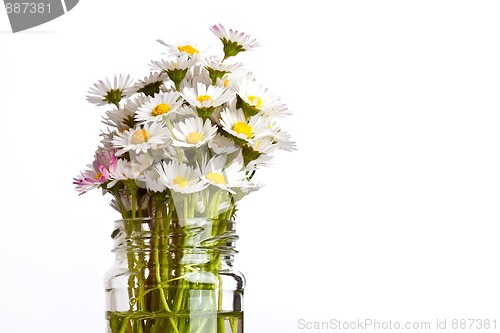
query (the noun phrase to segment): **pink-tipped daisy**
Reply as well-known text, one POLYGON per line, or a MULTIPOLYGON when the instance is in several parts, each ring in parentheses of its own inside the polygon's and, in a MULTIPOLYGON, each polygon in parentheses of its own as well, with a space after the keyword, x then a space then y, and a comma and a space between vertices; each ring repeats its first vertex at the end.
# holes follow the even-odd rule
POLYGON ((244 33, 237 30, 226 29, 222 24, 211 26, 211 31, 222 41, 224 49, 224 60, 241 52, 247 51, 259 46, 261 45, 255 39, 251 39, 250 36, 244 33))
POLYGON ((80 194, 80 195, 85 193, 92 189, 97 188, 106 182, 110 177, 110 173, 115 171, 117 164, 117 158, 114 150, 98 149, 95 155, 95 159, 93 163, 88 165, 88 169, 83 171, 80 176, 74 178, 73 184, 76 185, 76 189, 80 194))

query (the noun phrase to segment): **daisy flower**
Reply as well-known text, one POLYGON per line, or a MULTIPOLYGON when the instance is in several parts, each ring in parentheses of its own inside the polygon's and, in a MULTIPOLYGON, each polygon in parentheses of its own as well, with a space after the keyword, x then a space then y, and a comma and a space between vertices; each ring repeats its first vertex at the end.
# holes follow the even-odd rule
POLYGON ((232 73, 231 74, 224 86, 228 89, 236 90, 236 88, 241 83, 239 82, 244 82, 255 81, 255 78, 253 73, 245 69, 241 69, 236 71, 232 73))
POLYGON ((145 176, 146 188, 151 191, 154 192, 163 192, 166 190, 166 186, 164 184, 160 179, 160 173, 159 173, 157 168, 156 167, 145 172, 145 176))
POLYGON ((252 186, 252 183, 247 178, 246 172, 242 163, 238 163, 237 161, 233 161, 228 165, 226 167, 226 159, 227 155, 220 155, 214 157, 207 162, 209 163, 204 164, 202 168, 202 174, 201 179, 210 184, 232 193, 236 193, 230 188, 252 186))
POLYGON ((237 107, 242 108, 246 116, 249 117, 255 115, 260 112, 262 115, 267 116, 285 115, 287 110, 286 106, 282 103, 280 98, 259 84, 254 81, 244 81, 242 80, 237 83, 235 89, 238 95, 238 100, 237 107))
POLYGON ((263 138, 256 140, 251 144, 248 146, 250 147, 255 151, 260 153, 261 154, 270 154, 274 152, 281 147, 270 137, 263 137, 263 138))
POLYGON ((153 122, 149 124, 147 123, 140 127, 140 126, 127 130, 122 133, 118 133, 116 138, 112 142, 115 148, 121 148, 117 153, 117 157, 129 151, 133 151, 137 154, 142 152, 146 152, 150 149, 157 149, 165 146, 169 136, 169 130, 159 122, 153 122))
POLYGON ((155 70, 161 71, 167 74, 169 78, 173 81, 177 90, 180 90, 180 84, 184 79, 187 73, 189 68, 194 67, 198 59, 192 58, 187 54, 182 55, 178 56, 173 60, 166 60, 152 61, 150 67, 155 70))
POLYGON ((226 108, 221 114, 220 124, 223 130, 232 135, 232 136, 245 142, 252 142, 257 139, 267 136, 271 133, 269 126, 265 118, 258 116, 251 117, 247 122, 244 112, 240 109, 233 110, 226 108))
POLYGON ((279 149, 279 146, 275 143, 271 137, 264 137, 255 141, 247 146, 243 147, 242 152, 243 162, 246 167, 246 170, 254 170, 260 165, 266 165, 273 158, 270 154, 279 149))
POLYGON ((214 137, 217 131, 217 127, 212 125, 211 121, 207 118, 204 123, 201 117, 189 117, 183 121, 173 124, 172 135, 173 133, 172 143, 174 146, 190 148, 191 147, 199 147, 203 145, 214 137))
POLYGON ((182 105, 175 111, 177 111, 176 114, 181 117, 193 117, 197 116, 197 113, 195 108, 189 105, 182 105))
POLYGON ((89 91, 87 96, 87 100, 91 103, 101 106, 101 105, 112 104, 116 105, 119 109, 119 103, 122 98, 128 97, 134 93, 134 89, 131 85, 132 81, 130 75, 125 76, 120 74, 117 78, 116 74, 112 83, 107 76, 104 81, 100 80, 91 87, 89 91))
POLYGON ((162 40, 158 39, 157 41, 161 44, 167 47, 169 51, 169 54, 176 56, 188 55, 190 57, 196 57, 200 52, 196 45, 197 44, 190 44, 189 42, 185 42, 177 44, 168 44, 166 43, 162 40))
POLYGON ((148 97, 144 95, 138 95, 134 98, 128 98, 123 108, 111 110, 106 112, 106 117, 103 117, 103 123, 109 126, 114 127, 121 131, 134 127, 136 123, 135 122, 134 118, 136 110, 145 102, 148 100, 148 97))
POLYGON ((156 72, 154 73, 150 73, 150 75, 142 80, 140 80, 136 83, 135 83, 133 87, 134 91, 142 93, 148 96, 153 96, 156 94, 160 93, 161 89, 160 89, 164 84, 164 83, 168 78, 168 74, 161 72, 156 72))
POLYGON ((212 85, 216 85, 217 79, 222 79, 225 74, 231 73, 237 70, 242 68, 243 64, 242 63, 226 64, 222 62, 218 59, 214 57, 210 57, 210 58, 201 60, 207 70, 212 81, 212 85))
POLYGON ((117 164, 117 158, 114 150, 107 150, 100 148, 96 153, 94 163, 87 165, 88 169, 83 171, 79 177, 74 178, 73 184, 76 185, 76 189, 81 195, 92 189, 97 188, 107 181, 110 177, 110 173, 115 171, 117 164))
POLYGON ((161 164, 156 165, 156 169, 159 175, 159 180, 161 183, 172 191, 185 194, 197 192, 201 191, 207 187, 206 183, 201 181, 199 170, 187 165, 183 163, 181 164, 176 161, 171 161, 167 164, 164 160, 161 164))
POLYGON ((219 106, 234 98, 235 94, 232 90, 227 90, 221 87, 209 85, 202 83, 197 83, 196 87, 185 87, 183 90, 182 95, 187 102, 192 105, 196 107, 199 115, 203 118, 208 118, 212 113, 215 107, 219 106))
POLYGON ((155 164, 163 160, 166 156, 165 150, 162 148, 163 149, 159 149, 149 150, 145 153, 132 156, 134 162, 138 164, 142 167, 143 170, 148 169, 155 164))
POLYGON ((128 161, 120 158, 117 162, 116 167, 110 174, 110 178, 111 182, 106 187, 111 188, 114 186, 120 181, 134 180, 135 181, 144 181, 143 174, 144 169, 142 168, 140 164, 128 161))
POLYGON ((295 142, 291 140, 291 135, 287 132, 279 129, 273 136, 273 137, 280 149, 282 149, 286 151, 293 151, 297 150, 296 144, 295 142))
POLYGON ((250 36, 244 33, 237 30, 233 30, 231 29, 227 30, 220 24, 211 27, 211 31, 221 40, 223 44, 224 55, 224 60, 241 52, 247 51, 259 46, 260 46, 256 39, 251 39, 250 36))
POLYGON ((218 133, 209 141, 208 145, 211 150, 216 154, 220 155, 221 154, 230 154, 237 151, 240 148, 234 144, 234 141, 221 135, 218 133))
POLYGON ((202 83, 208 86, 212 85, 212 81, 210 77, 209 73, 202 65, 197 65, 192 67, 187 71, 186 76, 184 80, 181 85, 181 91, 187 88, 192 88, 196 87, 198 83, 202 83))
POLYGON ((165 115, 175 113, 178 108, 182 105, 183 100, 179 93, 173 91, 171 92, 161 93, 149 98, 142 106, 137 109, 135 117, 135 120, 142 123, 150 121, 158 121, 162 120, 165 115))
POLYGON ((171 71, 178 70, 185 70, 195 65, 197 60, 192 58, 187 54, 182 54, 171 60, 162 59, 160 60, 152 60, 150 65, 149 65, 151 69, 162 72, 167 73, 171 71))

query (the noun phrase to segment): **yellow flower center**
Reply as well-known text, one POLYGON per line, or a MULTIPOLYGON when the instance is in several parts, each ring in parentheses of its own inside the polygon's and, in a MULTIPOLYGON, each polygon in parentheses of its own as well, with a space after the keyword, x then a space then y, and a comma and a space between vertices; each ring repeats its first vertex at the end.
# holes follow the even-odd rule
POLYGON ((162 103, 158 105, 152 110, 152 115, 154 116, 158 116, 166 113, 170 111, 170 107, 169 105, 165 103, 162 103))
POLYGON ((191 144, 196 144, 200 141, 203 140, 203 136, 201 133, 197 132, 190 132, 186 137, 186 141, 191 144))
POLYGON ((179 188, 183 188, 187 186, 188 184, 188 180, 185 178, 181 176, 177 176, 173 181, 173 183, 179 187, 179 188))
POLYGON ((197 97, 197 100, 201 103, 203 103, 205 101, 210 100, 212 99, 210 95, 201 95, 197 97))
POLYGON ((133 133, 131 137, 131 143, 134 144, 139 144, 143 143, 147 141, 149 137, 149 133, 144 129, 140 130, 139 130, 133 133))
POLYGON ((226 79, 224 82, 224 88, 226 88, 229 82, 229 79, 226 79))
POLYGON ((224 184, 226 183, 224 175, 220 173, 216 173, 212 172, 206 175, 206 178, 211 181, 217 184, 224 184))
POLYGON ((104 175, 100 172, 98 172, 95 177, 95 180, 97 181, 104 175))
POLYGON ((251 95, 247 97, 250 102, 254 104, 254 106, 258 107, 259 109, 262 105, 262 99, 260 97, 251 95))
POLYGON ((199 51, 192 46, 188 44, 189 45, 179 46, 178 45, 178 50, 181 52, 185 52, 191 55, 199 53, 199 51))
POLYGON ((244 122, 236 122, 233 127, 232 130, 239 134, 243 134, 249 139, 251 138, 253 134, 252 129, 253 128, 244 122))

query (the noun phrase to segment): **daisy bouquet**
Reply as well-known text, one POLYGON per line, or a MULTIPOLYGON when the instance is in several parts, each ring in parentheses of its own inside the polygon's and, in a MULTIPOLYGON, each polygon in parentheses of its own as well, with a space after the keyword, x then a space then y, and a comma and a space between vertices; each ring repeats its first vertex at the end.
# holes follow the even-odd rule
MULTIPOLYGON (((244 68, 243 64, 233 60, 239 53, 251 50, 260 45, 247 34, 224 28, 221 24, 212 26, 211 30, 223 45, 221 54, 202 54, 195 45, 187 43, 169 44, 159 40, 166 48, 166 57, 149 62, 150 74, 142 79, 134 82, 129 75, 116 75, 111 79, 99 80, 90 90, 87 99, 92 104, 111 107, 102 118, 107 128, 101 134, 102 138, 93 162, 73 180, 79 194, 98 188, 112 196, 111 206, 120 213, 123 221, 133 221, 139 219, 146 222, 150 242, 146 245, 153 249, 150 254, 128 251, 125 260, 129 272, 127 294, 129 309, 116 309, 108 313, 109 332, 225 332, 225 323, 215 325, 213 330, 207 330, 207 320, 189 324, 181 318, 189 304, 187 290, 193 289, 193 276, 203 270, 220 279, 221 261, 220 251, 212 251, 204 259, 190 260, 188 254, 174 255, 166 254, 173 245, 199 247, 199 230, 210 230, 204 246, 224 247, 231 243, 235 235, 230 222, 234 220, 238 201, 260 187, 253 179, 257 169, 267 164, 278 149, 293 151, 295 146, 287 132, 281 129, 278 120, 289 113, 281 99, 256 81, 253 74, 244 68), (210 227, 200 228, 196 221, 212 221, 210 227), (191 230, 188 236, 178 230, 191 230), (163 321, 157 316, 161 313, 165 314, 163 321)), ((128 223, 123 229, 117 228, 113 236, 132 246, 135 233, 145 232, 138 224, 128 223)), ((235 320, 231 320, 228 329, 239 333, 235 320)), ((142 245, 148 242, 141 238, 142 245)), ((218 305, 220 311, 220 294, 218 305)))

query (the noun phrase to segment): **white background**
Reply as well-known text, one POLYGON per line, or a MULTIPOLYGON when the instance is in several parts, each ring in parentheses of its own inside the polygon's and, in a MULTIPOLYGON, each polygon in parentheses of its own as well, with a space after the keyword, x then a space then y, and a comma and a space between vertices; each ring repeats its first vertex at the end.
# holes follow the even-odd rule
POLYGON ((186 41, 206 45, 219 43, 208 28, 217 23, 247 32, 260 41, 262 47, 242 58, 261 83, 280 95, 294 114, 281 122, 299 144, 297 153, 279 152, 273 166, 259 172, 258 179, 267 186, 242 202, 238 216, 240 237, 238 263, 247 278, 245 316, 247 333, 300 332, 298 321, 352 320, 370 318, 382 321, 431 321, 459 318, 496 319, 500 327, 500 243, 498 239, 500 216, 500 7, 499 1, 248 1, 164 1, 82 0, 72 11, 60 18, 23 33, 11 34, 6 14, 0 9, 0 108, 1 112, 0 277, 0 331, 21 333, 44 332, 104 332, 103 273, 112 263, 110 231, 117 215, 108 205, 109 198, 96 191, 78 198, 71 180, 92 159, 105 109, 90 105, 84 100, 89 86, 99 78, 117 73, 130 73, 136 78, 146 77, 148 61, 161 58, 162 46, 154 41, 160 37, 171 43, 186 41))

